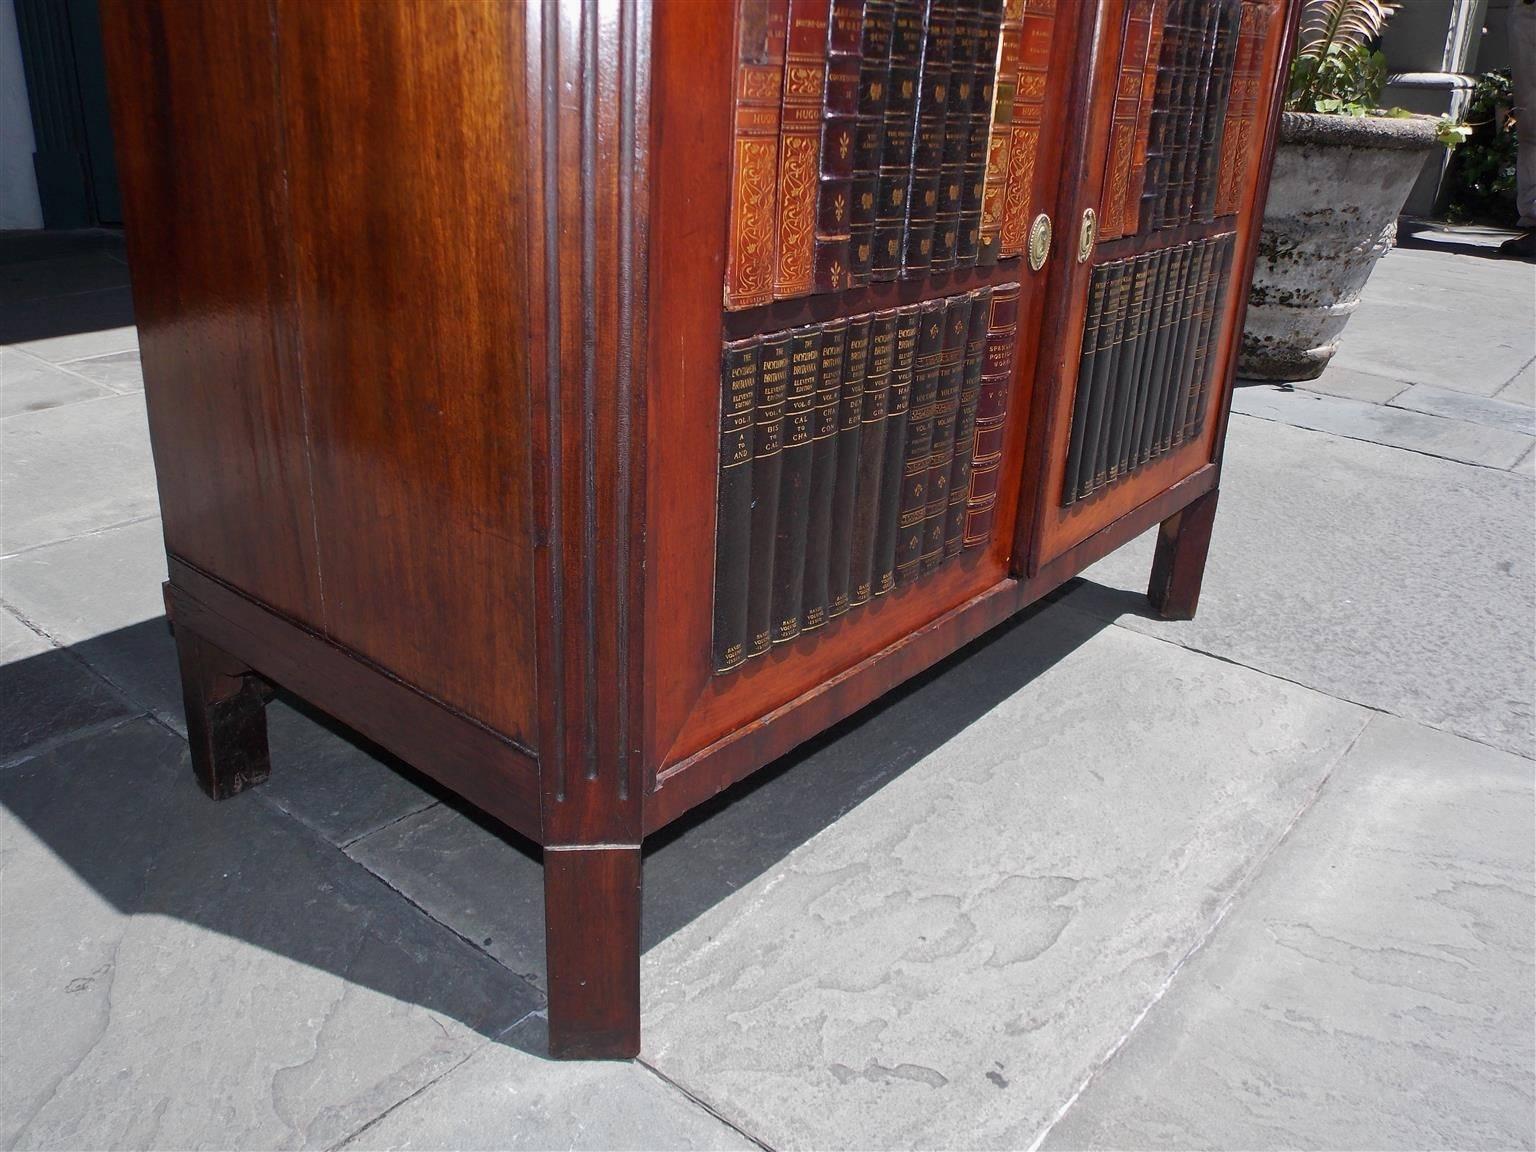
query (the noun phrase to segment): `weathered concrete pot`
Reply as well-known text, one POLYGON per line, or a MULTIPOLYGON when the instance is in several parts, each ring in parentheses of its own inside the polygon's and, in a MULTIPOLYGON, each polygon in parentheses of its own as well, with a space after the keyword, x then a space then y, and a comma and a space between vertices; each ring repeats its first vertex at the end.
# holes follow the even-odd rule
POLYGON ((1429 151, 1435 146, 1436 120, 1425 117, 1403 119, 1284 113, 1265 213, 1242 344, 1239 374, 1255 379, 1293 381, 1317 378, 1336 352, 1339 337, 1377 260, 1393 245, 1396 220, 1429 151))

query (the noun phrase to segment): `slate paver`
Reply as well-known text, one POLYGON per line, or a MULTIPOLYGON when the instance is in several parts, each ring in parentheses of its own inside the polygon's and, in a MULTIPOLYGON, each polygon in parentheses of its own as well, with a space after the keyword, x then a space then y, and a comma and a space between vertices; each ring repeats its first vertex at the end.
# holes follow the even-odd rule
POLYGON ((1378 716, 1330 778, 1316 803, 1231 914, 1116 1056, 1072 1106, 1044 1146, 1051 1149, 1328 1148, 1529 1148, 1536 1128, 1536 980, 1530 944, 1536 933, 1531 762, 1390 717, 1378 716))
POLYGON ((9 348, 0 348, 0 418, 57 407, 77 401, 111 395, 112 389, 88 381, 36 358, 9 348))

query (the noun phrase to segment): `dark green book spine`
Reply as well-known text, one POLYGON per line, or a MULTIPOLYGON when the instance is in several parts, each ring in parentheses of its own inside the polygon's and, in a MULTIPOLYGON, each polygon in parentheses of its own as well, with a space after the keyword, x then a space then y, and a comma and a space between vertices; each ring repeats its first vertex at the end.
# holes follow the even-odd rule
POLYGON ((864 373, 863 405, 859 415, 861 427, 860 451, 855 482, 856 494, 850 519, 844 523, 851 544, 850 601, 856 605, 865 603, 871 597, 875 531, 878 511, 878 491, 885 446, 883 427, 887 409, 895 312, 887 311, 863 318, 863 352, 859 370, 864 373))
POLYGON ((955 449, 955 435, 964 380, 966 343, 974 298, 969 294, 952 297, 947 301, 940 359, 940 375, 933 408, 933 426, 925 495, 926 503, 920 565, 921 575, 934 571, 943 563, 950 481, 955 449))
POLYGON ((803 602, 801 608, 801 631, 812 631, 825 624, 830 609, 829 585, 829 561, 833 498, 836 485, 840 391, 848 325, 847 320, 835 320, 822 325, 820 370, 816 396, 812 440, 812 467, 810 483, 810 505, 807 523, 803 602))
POLYGON ((927 12, 927 0, 895 0, 890 63, 876 210, 872 277, 873 281, 895 280, 901 271, 903 235, 916 127, 915 122, 927 12))
POLYGON ((894 9, 893 0, 864 0, 861 65, 852 193, 852 216, 849 259, 849 280, 852 288, 869 284, 872 274, 882 158, 885 137, 885 113, 888 101, 894 9))
POLYGON ((972 293, 973 300, 966 339, 961 396, 955 428, 954 447, 948 491, 948 502, 945 517, 943 551, 947 558, 961 553, 965 514, 973 465, 975 428, 989 326, 991 321, 993 288, 980 288, 972 293))
POLYGON ((1090 448, 1093 453, 1093 467, 1089 491, 1096 490, 1106 482, 1110 435, 1119 380, 1118 376, 1133 273, 1131 261, 1120 261, 1113 266, 1115 270, 1109 297, 1111 309, 1107 321, 1110 327, 1108 342, 1100 351, 1096 375, 1096 408, 1090 415, 1090 448))
POLYGON ((754 410, 754 434, 752 480, 751 539, 748 587, 748 657, 765 654, 772 644, 772 580, 782 466, 782 427, 788 377, 789 339, 786 333, 764 338, 754 410))
POLYGON ((790 332, 789 376, 784 407, 782 461, 777 529, 773 556, 772 597, 773 644, 786 643, 799 635, 803 597, 816 393, 819 380, 821 332, 819 326, 808 326, 790 332))
POLYGON ((902 487, 898 528, 895 577, 897 584, 910 583, 919 575, 926 510, 926 489, 933 428, 934 408, 938 392, 944 332, 945 301, 932 301, 921 306, 918 344, 913 376, 907 437, 903 458, 902 487))
POLYGON ((747 658, 747 601, 750 558, 753 445, 753 414, 760 364, 760 341, 752 339, 725 344, 722 357, 713 626, 714 670, 718 675, 740 666, 747 658))
POLYGON ((968 267, 976 265, 980 247, 981 219, 985 190, 994 96, 996 90, 998 54, 1003 6, 1001 0, 979 0, 979 12, 977 18, 977 43, 971 105, 966 128, 966 155, 962 177, 962 203, 955 262, 957 267, 968 267))
POLYGON ((930 0, 924 43, 915 136, 906 204, 906 217, 903 241, 902 276, 909 276, 925 273, 930 269, 943 153, 951 66, 955 39, 955 0, 930 0))
POLYGON ((1106 482, 1114 482, 1124 470, 1123 452, 1127 436, 1127 425, 1134 408, 1135 376, 1135 361, 1139 344, 1137 336, 1147 303, 1147 293, 1151 262, 1143 256, 1128 262, 1127 273, 1131 284, 1122 334, 1117 346, 1111 370, 1114 396, 1106 438, 1105 463, 1106 482))
POLYGON ((965 170, 969 144, 969 120, 976 69, 976 54, 980 39, 980 14, 975 0, 958 0, 955 16, 953 53, 946 101, 944 139, 938 182, 938 193, 930 268, 936 273, 954 268, 958 249, 965 170))
POLYGON ((894 587, 900 509, 904 475, 904 452, 909 428, 911 395, 922 306, 913 304, 898 310, 891 378, 884 431, 884 458, 881 468, 878 517, 875 537, 872 593, 882 596, 894 587))
POLYGON ((828 572, 829 619, 845 614, 850 606, 850 580, 854 549, 850 526, 853 522, 858 481, 866 446, 861 430, 866 391, 866 368, 870 318, 863 316, 850 319, 844 346, 844 359, 841 372, 835 482, 832 504, 828 572))
POLYGON ((1070 504, 1080 497, 1079 477, 1082 472, 1088 433, 1089 416, 1092 405, 1092 383, 1096 369, 1101 333, 1104 326, 1106 288, 1109 280, 1109 269, 1099 266, 1092 273, 1088 304, 1086 309, 1074 398, 1071 435, 1063 482, 1062 504, 1070 504))

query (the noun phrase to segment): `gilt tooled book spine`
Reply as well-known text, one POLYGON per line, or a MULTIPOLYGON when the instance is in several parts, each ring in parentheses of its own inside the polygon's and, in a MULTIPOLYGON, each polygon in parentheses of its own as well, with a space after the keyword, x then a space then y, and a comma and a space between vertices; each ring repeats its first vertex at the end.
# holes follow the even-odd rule
POLYGON ((946 308, 940 360, 940 375, 934 403, 933 427, 926 484, 923 535, 919 570, 921 575, 934 571, 943 563, 950 479, 955 451, 955 438, 964 379, 966 341, 974 298, 968 294, 949 298, 946 308))
POLYGON ((1110 422, 1106 460, 1106 481, 1112 483, 1127 471, 1126 448, 1129 437, 1129 425, 1133 417, 1137 384, 1136 363, 1140 348, 1140 336, 1147 308, 1151 266, 1151 260, 1144 256, 1131 260, 1129 272, 1131 284, 1124 327, 1113 370, 1114 401, 1110 411, 1110 422))
POLYGON ((995 519, 1009 399, 1013 384, 1013 371, 1020 302, 1020 286, 1016 282, 994 287, 992 298, 972 448, 970 485, 967 495, 963 544, 966 549, 986 545, 991 539, 995 519))
POLYGON ((939 171, 938 192, 930 269, 937 272, 954 269, 959 245, 965 169, 969 145, 969 118, 976 73, 976 55, 980 38, 980 14, 978 0, 957 0, 954 30, 954 44, 946 102, 944 140, 939 171))
POLYGON ((819 381, 821 332, 819 326, 807 326, 790 332, 789 376, 784 407, 782 459, 777 527, 773 558, 772 597, 773 643, 786 643, 799 635, 803 596, 816 392, 819 381))
POLYGON ((927 273, 931 264, 940 170, 942 163, 950 76, 955 42, 956 0, 931 0, 925 32, 916 117, 916 131, 907 193, 901 276, 905 277, 927 273))
POLYGON ((1171 321, 1168 332, 1167 360, 1160 385, 1158 419, 1155 431, 1154 454, 1160 456, 1168 450, 1171 438, 1172 412, 1177 396, 1187 344, 1187 326, 1190 297, 1197 283, 1198 263, 1194 246, 1187 245, 1180 248, 1179 275, 1175 291, 1170 298, 1171 321))
POLYGON ((892 43, 876 209, 872 279, 876 281, 895 280, 900 273, 908 188, 910 181, 923 48, 928 7, 927 0, 894 0, 892 43))
POLYGON ((848 328, 848 321, 839 319, 822 324, 821 338, 821 364, 816 393, 812 438, 812 456, 801 625, 802 632, 817 630, 830 618, 829 562, 834 490, 836 484, 840 393, 848 328))
POLYGON ((1270 16, 1267 8, 1254 0, 1244 0, 1232 89, 1222 140, 1222 151, 1216 211, 1217 216, 1229 216, 1239 211, 1252 141, 1254 118, 1259 104, 1261 83, 1260 70, 1263 36, 1270 16))
POLYGON ((1094 371, 1104 316, 1105 293, 1110 273, 1105 266, 1093 269, 1086 309, 1075 386, 1069 447, 1065 467, 1062 492, 1062 505, 1069 505, 1079 498, 1078 476, 1081 472, 1084 459, 1094 371))
POLYGON ((1219 0, 1199 0, 1196 24, 1192 25, 1198 48, 1186 69, 1186 82, 1179 125, 1179 147, 1175 153, 1168 187, 1165 191, 1164 217, 1172 227, 1188 223, 1192 218, 1195 182, 1204 110, 1212 72, 1219 22, 1219 0))
POLYGON ((818 204, 822 120, 826 75, 826 53, 831 0, 790 0, 781 116, 774 298, 779 299, 801 296, 813 292, 816 219, 818 204))
POLYGON ((1014 96, 1007 188, 1004 199, 999 251, 999 258, 1017 257, 1023 252, 1030 224, 1030 212, 1044 113, 1052 46, 1055 32, 1056 0, 1027 0, 1022 31, 1017 85, 1014 96))
POLYGON ((1137 125, 1123 219, 1121 223, 1122 235, 1134 235, 1140 232, 1143 224, 1141 213, 1147 170, 1147 156, 1150 140, 1152 118, 1159 80, 1159 63, 1162 46, 1166 8, 1165 0, 1135 0, 1149 7, 1148 25, 1149 35, 1142 68, 1142 86, 1137 105, 1137 125))
POLYGON ((828 33, 820 157, 820 170, 814 256, 814 290, 819 293, 839 291, 851 286, 850 246, 853 211, 853 178, 856 159, 856 138, 862 39, 862 0, 833 0, 828 33))
POLYGON ((981 222, 986 183, 992 110, 996 86, 1002 0, 980 0, 977 17, 977 44, 971 107, 967 116, 966 139, 966 156, 962 178, 962 202, 955 263, 957 267, 970 267, 977 263, 980 250, 981 222))
POLYGON ((863 413, 869 382, 866 371, 870 338, 871 319, 868 315, 851 318, 844 345, 840 390, 835 482, 832 503, 829 545, 828 580, 829 618, 837 618, 850 608, 850 586, 855 550, 851 526, 854 522, 858 481, 866 446, 863 434, 863 413))
POLYGON ((1172 118, 1177 86, 1180 81, 1186 29, 1184 23, 1191 0, 1168 0, 1155 72, 1156 85, 1148 121, 1148 144, 1141 152, 1144 168, 1139 218, 1140 230, 1156 230, 1162 226, 1160 211, 1168 168, 1167 153, 1172 147, 1172 118))
POLYGON ((1159 229, 1175 226, 1177 222, 1176 208, 1180 181, 1180 168, 1188 136, 1186 121, 1187 110, 1192 106, 1195 81, 1203 39, 1203 0, 1176 0, 1171 9, 1167 34, 1172 44, 1170 91, 1163 125, 1157 200, 1153 206, 1153 227, 1159 229))
POLYGON ((1139 336, 1138 393, 1132 428, 1132 441, 1126 468, 1133 470, 1145 460, 1151 398, 1154 385, 1156 347, 1166 301, 1165 292, 1171 260, 1171 251, 1164 249, 1148 255, 1151 266, 1146 317, 1139 336))
POLYGON ((1230 103, 1242 11, 1240 0, 1222 0, 1220 7, 1216 50, 1206 106, 1202 115, 1201 142, 1195 178, 1193 219, 1203 222, 1214 221, 1219 188, 1222 135, 1230 103))
POLYGON ((1137 116, 1143 81, 1146 51, 1150 36, 1151 0, 1133 0, 1127 8, 1125 29, 1116 78, 1115 96, 1101 210, 1099 217, 1099 237, 1103 242, 1127 234, 1129 189, 1137 128, 1137 116))
POLYGON ((855 154, 852 187, 852 218, 849 249, 849 283, 853 288, 869 283, 872 275, 882 153, 885 136, 884 118, 889 88, 894 6, 892 0, 864 0, 858 112, 855 135, 855 154))
POLYGON ((784 71, 787 0, 741 0, 738 18, 738 66, 736 76, 732 155, 731 216, 723 303, 728 310, 765 305, 773 299, 780 120, 784 71))
POLYGON ((713 626, 714 672, 723 673, 740 666, 747 658, 747 604, 750 557, 753 443, 753 413, 760 363, 760 340, 753 339, 725 344, 722 357, 713 626))
POLYGON ((787 334, 779 334, 763 339, 758 383, 754 405, 754 434, 752 479, 751 537, 748 585, 748 657, 761 655, 770 649, 773 635, 772 583, 782 462, 782 425, 787 388, 790 341, 787 334))
POLYGON ((998 260, 1005 205, 1012 138, 1012 119, 1017 86, 1025 0, 1005 0, 999 31, 999 44, 994 83, 979 233, 977 265, 989 266, 998 260))
POLYGON ((906 444, 903 452, 902 486, 896 552, 895 579, 898 586, 909 583, 919 576, 926 509, 926 491, 934 412, 940 377, 946 303, 940 300, 925 303, 920 310, 918 342, 912 382, 906 444))
POLYGON ((865 317, 864 356, 860 369, 864 374, 864 392, 862 409, 859 416, 861 430, 852 510, 842 529, 851 541, 850 603, 855 605, 867 602, 872 594, 874 539, 878 517, 878 489, 885 448, 884 423, 887 411, 896 314, 893 309, 865 317))
POLYGON ((972 306, 966 337, 964 367, 960 403, 956 422, 944 528, 944 554, 947 559, 962 551, 965 510, 972 468, 976 420, 993 300, 993 289, 981 288, 972 292, 972 306))
POLYGON ((1143 445, 1139 464, 1147 463, 1159 453, 1158 440, 1164 399, 1168 390, 1168 380, 1171 368, 1173 342, 1187 269, 1188 248, 1181 247, 1166 251, 1167 265, 1163 272, 1162 286, 1158 296, 1159 319, 1155 342, 1153 346, 1147 421, 1143 434, 1143 445))
POLYGON ((1206 131, 1208 117, 1217 98, 1221 70, 1222 32, 1228 0, 1205 0, 1207 6, 1200 71, 1195 86, 1190 125, 1190 135, 1181 180, 1178 212, 1181 224, 1198 220, 1199 188, 1199 175, 1207 141, 1206 131))
POLYGON ((1190 436, 1205 389, 1205 378, 1210 360, 1210 344, 1215 333, 1216 304, 1222 280, 1221 269, 1224 243, 1220 240, 1205 241, 1202 257, 1201 283, 1193 312, 1190 364, 1180 409, 1176 414, 1172 443, 1178 445, 1184 443, 1190 436))
POLYGON ((892 368, 884 432, 884 457, 881 466, 871 588, 873 596, 883 595, 895 587, 895 569, 901 498, 904 475, 904 453, 911 414, 910 407, 922 306, 914 303, 898 310, 892 368))
POLYGON ((1097 425, 1089 425, 1096 433, 1094 440, 1094 470, 1091 483, 1094 490, 1107 483, 1111 437, 1121 380, 1120 373, 1131 292, 1134 281, 1134 261, 1117 262, 1117 278, 1112 287, 1111 339, 1106 349, 1101 350, 1100 363, 1103 369, 1104 385, 1097 408, 1097 425))
POLYGON ((1215 344, 1221 329, 1221 318, 1225 312, 1233 255, 1233 237, 1229 235, 1218 242, 1217 257, 1210 289, 1209 313, 1199 354, 1200 362, 1191 410, 1187 416, 1184 439, 1198 438, 1204 427, 1216 366, 1214 360, 1215 344))

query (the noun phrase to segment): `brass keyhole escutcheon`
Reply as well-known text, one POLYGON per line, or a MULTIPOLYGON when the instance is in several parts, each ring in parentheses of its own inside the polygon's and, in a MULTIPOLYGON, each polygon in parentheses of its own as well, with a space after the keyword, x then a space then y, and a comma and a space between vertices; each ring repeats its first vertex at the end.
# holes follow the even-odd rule
POLYGON ((1081 263, 1086 262, 1092 253, 1095 246, 1097 234, 1097 225, 1096 214, 1092 207, 1084 210, 1081 222, 1077 256, 1077 261, 1081 263))
POLYGON ((1032 222, 1029 233, 1028 251, 1029 265, 1032 271, 1040 271, 1048 259, 1052 237, 1052 225, 1049 216, 1041 212, 1032 222))

